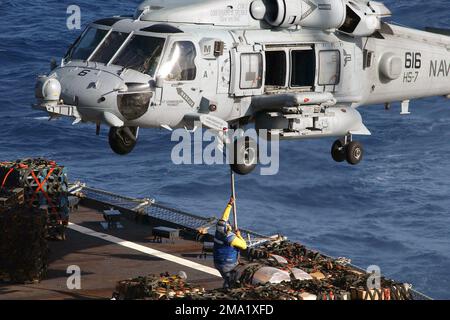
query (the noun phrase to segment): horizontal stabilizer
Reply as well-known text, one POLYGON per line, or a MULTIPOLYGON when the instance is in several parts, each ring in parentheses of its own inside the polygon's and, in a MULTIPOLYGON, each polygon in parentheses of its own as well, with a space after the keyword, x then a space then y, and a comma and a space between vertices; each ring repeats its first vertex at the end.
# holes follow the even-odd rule
POLYGON ((427 27, 424 29, 428 32, 449 36, 450 36, 450 29, 444 28, 437 28, 431 27, 427 27))

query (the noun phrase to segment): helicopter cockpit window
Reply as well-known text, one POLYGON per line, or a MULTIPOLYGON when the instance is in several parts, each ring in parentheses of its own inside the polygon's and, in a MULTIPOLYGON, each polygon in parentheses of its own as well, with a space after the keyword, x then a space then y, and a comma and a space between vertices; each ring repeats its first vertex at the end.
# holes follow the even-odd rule
POLYGON ((129 35, 128 33, 124 33, 115 31, 110 33, 100 47, 95 53, 93 57, 89 60, 92 61, 107 64, 109 62, 125 41, 129 35))
POLYGON ((196 50, 194 44, 188 41, 180 41, 175 43, 172 49, 168 60, 162 65, 160 72, 160 76, 170 81, 188 81, 195 80, 197 71, 195 63, 196 54, 196 50))
POLYGON ((108 32, 108 30, 99 29, 95 28, 89 28, 79 40, 75 44, 68 54, 66 59, 68 60, 72 59, 73 60, 87 60, 99 44, 104 38, 108 32))
POLYGON ((151 37, 147 36, 135 35, 121 51, 117 57, 113 62, 113 64, 125 67, 136 71, 154 76, 157 67, 159 63, 165 42, 164 38, 151 37))

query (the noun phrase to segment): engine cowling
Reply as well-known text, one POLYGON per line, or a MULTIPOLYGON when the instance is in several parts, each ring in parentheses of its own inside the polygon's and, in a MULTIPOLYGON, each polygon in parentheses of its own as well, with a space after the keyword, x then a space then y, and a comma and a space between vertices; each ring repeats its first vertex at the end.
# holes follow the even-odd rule
POLYGON ((376 31, 381 29, 381 18, 392 16, 390 11, 382 2, 363 0, 347 0, 346 7, 346 18, 344 24, 338 29, 342 32, 354 36, 369 36, 375 33, 376 31))
POLYGON ((343 25, 346 17, 346 11, 345 0, 256 0, 252 5, 252 15, 261 17, 261 8, 265 8, 264 20, 273 27, 286 28, 297 26, 320 29, 324 30, 329 29, 336 29, 343 25))
POLYGON ((256 0, 252 2, 250 10, 253 18, 257 20, 263 20, 272 27, 281 28, 289 28, 297 26, 323 30, 329 30, 338 29, 342 32, 354 36, 369 36, 381 28, 381 18, 390 16, 391 12, 381 3, 376 1, 362 0, 256 0))

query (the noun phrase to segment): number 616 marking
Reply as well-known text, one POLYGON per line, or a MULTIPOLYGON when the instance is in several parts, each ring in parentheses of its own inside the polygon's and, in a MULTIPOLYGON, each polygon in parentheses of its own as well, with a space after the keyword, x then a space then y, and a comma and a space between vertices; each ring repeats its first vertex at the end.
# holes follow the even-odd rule
POLYGON ((422 65, 421 54, 422 53, 416 52, 406 52, 405 57, 405 68, 408 69, 420 69, 422 65))

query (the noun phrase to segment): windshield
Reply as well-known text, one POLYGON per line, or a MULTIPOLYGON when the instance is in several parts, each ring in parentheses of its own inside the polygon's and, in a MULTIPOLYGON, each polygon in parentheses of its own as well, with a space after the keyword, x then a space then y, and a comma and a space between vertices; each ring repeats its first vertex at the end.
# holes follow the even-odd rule
POLYGON ((80 60, 87 60, 92 53, 98 45, 101 42, 108 32, 108 30, 105 30, 93 28, 89 28, 79 40, 75 44, 67 56, 67 59, 80 60))
POLYGON ((117 32, 115 31, 110 33, 103 43, 90 60, 90 61, 102 63, 106 64, 109 62, 125 41, 129 35, 128 33, 117 32))
POLYGON ((139 72, 151 75, 153 77, 160 60, 165 41, 166 39, 146 36, 136 35, 130 41, 121 51, 113 63, 114 64, 138 71, 139 72))

